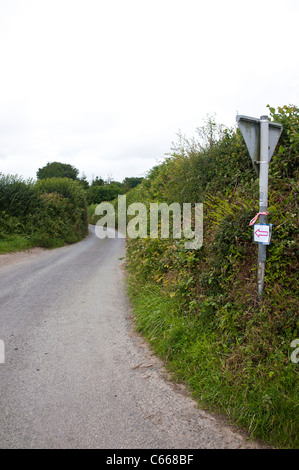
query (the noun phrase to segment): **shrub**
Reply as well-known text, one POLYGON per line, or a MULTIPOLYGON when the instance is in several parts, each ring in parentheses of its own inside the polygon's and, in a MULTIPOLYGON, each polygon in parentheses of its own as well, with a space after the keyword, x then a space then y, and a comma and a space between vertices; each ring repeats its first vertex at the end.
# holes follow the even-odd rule
POLYGON ((2 240, 10 240, 18 235, 23 235, 29 239, 31 244, 47 247, 61 246, 65 243, 72 243, 83 238, 88 233, 87 207, 85 193, 79 182, 64 178, 57 178, 43 179, 34 184, 31 180, 26 182, 18 176, 0 175, 0 236, 2 240))
POLYGON ((253 233, 248 223, 258 211, 258 180, 239 130, 223 130, 216 139, 211 136, 204 147, 195 140, 180 139, 179 144, 165 161, 153 168, 139 186, 127 194, 127 202, 142 202, 148 207, 148 202, 204 202, 204 243, 199 251, 185 250, 183 240, 141 239, 129 240, 127 253, 130 293, 137 319, 137 325, 167 362, 177 378, 186 381, 201 404, 225 413, 236 422, 244 427, 255 437, 280 446, 295 447, 298 443, 298 422, 295 418, 298 393, 298 367, 290 362, 290 344, 299 334, 297 310, 298 300, 298 198, 299 110, 294 106, 285 106, 276 111, 270 107, 272 117, 283 124, 284 130, 269 169, 269 223, 273 224, 272 242, 267 251, 265 289, 262 302, 258 302, 256 282, 257 264, 257 245, 253 243, 253 233))
POLYGON ((88 232, 87 205, 84 191, 78 182, 65 178, 51 178, 41 180, 37 182, 34 188, 37 198, 33 200, 33 205, 31 206, 32 218, 32 225, 34 228, 34 237, 37 243, 41 246, 49 246, 54 238, 58 244, 68 243, 72 243, 79 240, 85 236, 88 232))

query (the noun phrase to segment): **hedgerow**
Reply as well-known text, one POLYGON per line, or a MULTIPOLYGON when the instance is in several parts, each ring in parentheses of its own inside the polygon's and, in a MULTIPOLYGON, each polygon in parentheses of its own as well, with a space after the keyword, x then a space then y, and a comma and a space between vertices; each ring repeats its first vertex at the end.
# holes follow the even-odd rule
POLYGON ((0 251, 7 251, 17 237, 22 241, 21 245, 25 249, 31 246, 38 246, 52 248, 68 243, 72 243, 82 239, 88 232, 87 207, 85 193, 79 183, 67 178, 54 178, 44 179, 37 182, 27 181, 17 176, 0 174, 0 251))
POLYGON ((160 165, 155 166, 139 187, 127 194, 128 202, 143 202, 148 206, 150 202, 204 202, 204 242, 200 250, 186 250, 183 239, 142 239, 128 240, 127 258, 129 290, 138 329, 146 335, 157 352, 161 354, 176 378, 187 382, 201 405, 220 411, 247 430, 252 436, 282 447, 298 447, 298 420, 296 416, 298 401, 298 365, 290 360, 292 340, 298 338, 298 199, 299 109, 294 106, 284 106, 276 111, 269 107, 272 118, 284 125, 284 131, 270 166, 269 189, 269 223, 273 224, 272 242, 267 251, 267 266, 263 301, 258 301, 256 283, 257 261, 257 245, 253 243, 253 232, 248 223, 258 211, 258 180, 239 130, 226 130, 221 127, 217 140, 213 138, 214 121, 203 132, 210 137, 207 145, 180 137, 180 142, 160 165))

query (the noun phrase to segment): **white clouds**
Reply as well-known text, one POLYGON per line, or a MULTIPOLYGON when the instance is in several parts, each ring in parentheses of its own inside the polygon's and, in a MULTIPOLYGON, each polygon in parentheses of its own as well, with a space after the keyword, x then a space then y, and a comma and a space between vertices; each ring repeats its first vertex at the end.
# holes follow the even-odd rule
POLYGON ((88 176, 112 174, 117 179, 142 173, 148 169, 168 151, 178 129, 190 135, 208 114, 216 113, 220 121, 232 126, 237 109, 242 114, 260 115, 267 111, 265 107, 268 102, 274 106, 286 104, 298 100, 298 64, 296 46, 296 21, 299 11, 297 2, 286 0, 282 4, 276 0, 253 1, 246 3, 234 0, 223 1, 177 0, 41 0, 11 0, 13 7, 7 9, 7 0, 0 0, 0 7, 3 12, 0 24, 0 133, 2 140, 0 155, 6 155, 6 159, 1 161, 0 171, 12 173, 17 166, 20 174, 34 177, 38 167, 55 159, 73 164, 88 176))

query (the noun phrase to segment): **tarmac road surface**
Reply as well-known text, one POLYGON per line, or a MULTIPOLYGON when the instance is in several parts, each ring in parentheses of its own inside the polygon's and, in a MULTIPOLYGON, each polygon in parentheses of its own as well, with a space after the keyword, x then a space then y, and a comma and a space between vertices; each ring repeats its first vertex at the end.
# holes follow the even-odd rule
POLYGON ((125 240, 116 238, 99 240, 95 234, 94 227, 90 227, 90 235, 82 242, 50 251, 40 250, 13 255, 9 258, 0 257, 0 337, 5 347, 5 362, 0 365, 0 448, 87 449, 199 449, 222 448, 257 448, 261 445, 249 441, 244 434, 229 427, 222 419, 198 409, 194 400, 189 397, 183 386, 172 384, 167 378, 162 364, 150 351, 146 344, 134 331, 125 289, 123 264, 125 253, 125 240))

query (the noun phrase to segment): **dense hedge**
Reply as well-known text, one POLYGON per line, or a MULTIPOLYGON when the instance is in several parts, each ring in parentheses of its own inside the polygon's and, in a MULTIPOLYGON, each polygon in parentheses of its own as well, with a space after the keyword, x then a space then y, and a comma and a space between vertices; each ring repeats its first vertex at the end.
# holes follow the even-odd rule
POLYGON ((185 250, 184 240, 138 239, 128 241, 128 262, 130 293, 140 331, 147 335, 156 350, 162 354, 178 378, 187 381, 201 404, 220 410, 250 431, 252 435, 273 443, 289 447, 298 445, 298 421, 295 416, 298 402, 298 365, 290 362, 291 342, 298 337, 298 191, 299 109, 294 106, 285 106, 276 110, 270 107, 271 117, 284 125, 284 131, 270 166, 269 189, 269 223, 274 224, 272 243, 268 248, 265 290, 262 302, 258 302, 256 285, 257 249, 249 222, 258 211, 258 179, 239 130, 227 130, 210 120, 205 128, 200 130, 200 135, 208 136, 207 145, 202 145, 202 140, 189 140, 181 136, 178 144, 164 162, 154 168, 142 184, 127 194, 128 203, 143 202, 148 206, 149 202, 204 202, 204 242, 201 250, 185 250))
POLYGON ((26 181, 17 176, 0 174, 0 241, 5 242, 20 236, 28 240, 28 246, 56 247, 68 243, 72 243, 82 239, 88 232, 87 214, 87 205, 84 191, 79 183, 67 178, 54 178, 44 179, 37 182, 26 181))

